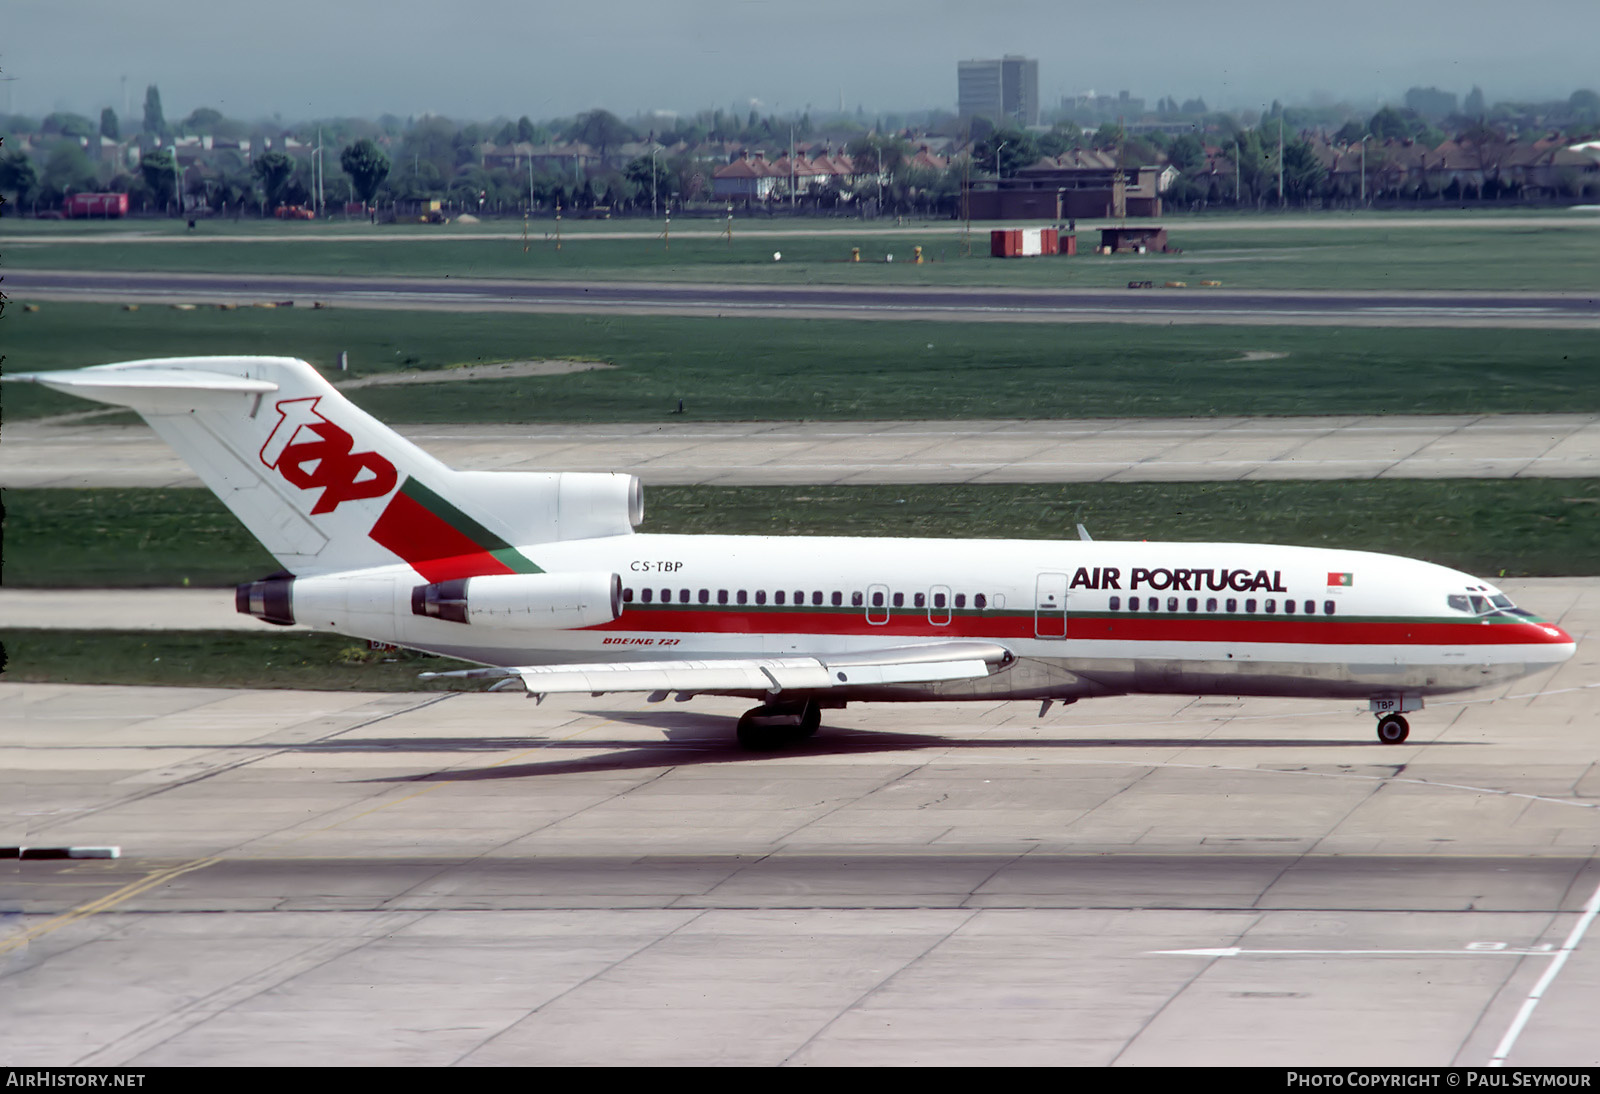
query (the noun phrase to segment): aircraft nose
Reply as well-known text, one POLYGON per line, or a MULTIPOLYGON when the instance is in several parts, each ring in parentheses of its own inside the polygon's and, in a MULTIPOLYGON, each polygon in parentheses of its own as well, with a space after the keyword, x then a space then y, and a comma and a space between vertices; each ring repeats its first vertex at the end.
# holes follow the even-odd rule
POLYGON ((1558 644, 1575 645, 1575 640, 1570 634, 1560 627, 1549 624, 1542 623, 1536 625, 1543 634, 1543 640, 1550 644, 1558 644))

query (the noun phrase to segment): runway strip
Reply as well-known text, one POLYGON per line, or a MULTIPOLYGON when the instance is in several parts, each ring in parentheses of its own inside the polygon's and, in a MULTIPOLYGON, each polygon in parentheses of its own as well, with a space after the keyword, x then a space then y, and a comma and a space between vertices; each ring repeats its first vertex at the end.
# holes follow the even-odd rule
POLYGON ((7 292, 15 301, 58 300, 164 303, 271 302, 289 300, 300 306, 322 303, 340 307, 459 311, 503 311, 913 320, 1244 324, 1249 325, 1468 326, 1550 329, 1600 329, 1600 292, 1388 291, 1289 291, 1212 289, 1039 289, 1035 288, 684 284, 674 282, 558 281, 56 271, 20 268, 7 270, 7 292))
POLYGON ((1506 582, 1515 597, 1580 636, 1579 654, 1558 669, 1416 712, 1406 745, 1377 745, 1370 716, 1348 702, 1155 697, 1086 701, 1037 719, 1035 704, 860 705, 830 714, 811 746, 757 757, 730 747, 738 701, 651 705, 634 697, 574 697, 535 704, 507 693, 434 696, 0 684, 0 843, 121 845, 118 861, 6 863, 0 875, 0 1055, 14 1066, 321 1063, 406 1065, 563 1063, 1485 1065, 1503 1050, 1507 1065, 1600 1065, 1592 1018, 1600 1001, 1600 950, 1581 928, 1600 881, 1599 662, 1600 578, 1506 582))
MULTIPOLYGON (((1038 421, 745 423, 399 427, 402 434, 453 467, 476 470, 627 471, 649 485, 718 484, 722 485, 1440 478, 1588 477, 1600 475, 1600 414, 1574 414, 1038 421)), ((59 421, 9 423, 0 453, 0 485, 12 487, 193 486, 200 482, 146 426, 95 426, 93 416, 73 416, 59 421)))

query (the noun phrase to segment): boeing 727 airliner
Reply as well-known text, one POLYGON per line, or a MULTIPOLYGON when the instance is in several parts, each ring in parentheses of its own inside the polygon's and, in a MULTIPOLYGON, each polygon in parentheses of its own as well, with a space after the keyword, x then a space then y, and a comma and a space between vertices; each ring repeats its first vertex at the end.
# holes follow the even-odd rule
POLYGON ((638 479, 622 474, 457 471, 451 470, 353 405, 310 365, 297 359, 242 356, 157 359, 11 377, 138 411, 281 563, 284 571, 238 587, 237 610, 272 623, 300 625, 474 661, 486 667, 459 673, 521 683, 530 694, 648 692, 655 698, 732 694, 760 701, 739 720, 738 737, 749 748, 771 747, 815 732, 823 710, 858 701, 1013 699, 1051 702, 1135 692, 1366 699, 1382 742, 1402 743, 1424 698, 1507 681, 1566 661, 1576 650, 1571 635, 1520 608, 1485 580, 1426 562, 1362 551, 1232 543, 959 540, 637 534, 644 506, 638 479))

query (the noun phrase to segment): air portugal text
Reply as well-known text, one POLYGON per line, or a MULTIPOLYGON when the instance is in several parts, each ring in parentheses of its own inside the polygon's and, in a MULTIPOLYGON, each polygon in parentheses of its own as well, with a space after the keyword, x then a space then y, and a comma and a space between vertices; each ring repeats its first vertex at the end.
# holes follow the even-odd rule
MULTIPOLYGON (((1281 571, 1219 568, 1153 568, 1135 567, 1128 571, 1128 591, 1141 589, 1187 591, 1288 592, 1281 579, 1281 571)), ((1071 589, 1122 590, 1122 569, 1118 567, 1078 567, 1070 583, 1071 589)))

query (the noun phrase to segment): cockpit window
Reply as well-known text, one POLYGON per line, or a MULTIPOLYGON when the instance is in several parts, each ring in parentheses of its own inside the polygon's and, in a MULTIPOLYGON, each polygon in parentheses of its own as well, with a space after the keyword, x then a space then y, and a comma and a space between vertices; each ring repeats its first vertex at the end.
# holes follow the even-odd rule
POLYGON ((1447 606, 1451 609, 1478 615, 1492 614, 1501 611, 1520 612, 1509 598, 1501 594, 1485 595, 1475 593, 1447 594, 1447 606))

